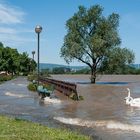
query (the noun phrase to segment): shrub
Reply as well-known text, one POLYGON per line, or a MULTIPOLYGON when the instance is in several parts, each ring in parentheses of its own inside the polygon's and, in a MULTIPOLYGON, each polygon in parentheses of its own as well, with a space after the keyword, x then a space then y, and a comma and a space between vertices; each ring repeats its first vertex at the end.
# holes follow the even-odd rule
POLYGON ((43 88, 46 88, 48 90, 54 91, 55 87, 53 85, 47 84, 43 84, 43 88))
POLYGON ((37 75, 28 75, 27 79, 29 80, 27 81, 31 81, 32 83, 32 81, 37 79, 37 75))
POLYGON ((77 95, 75 93, 71 93, 69 97, 73 100, 77 100, 77 95))
POLYGON ((35 84, 31 83, 27 86, 30 91, 37 91, 37 86, 35 84))
MULTIPOLYGON (((77 100, 77 95, 74 93, 70 93, 72 94, 68 97, 71 98, 73 100, 77 100)), ((78 96, 78 100, 84 100, 83 96, 79 95, 81 96, 78 96)))
POLYGON ((10 75, 0 75, 0 81, 7 81, 12 79, 12 76, 10 75))
POLYGON ((79 100, 84 100, 84 97, 80 95, 79 98, 79 100))

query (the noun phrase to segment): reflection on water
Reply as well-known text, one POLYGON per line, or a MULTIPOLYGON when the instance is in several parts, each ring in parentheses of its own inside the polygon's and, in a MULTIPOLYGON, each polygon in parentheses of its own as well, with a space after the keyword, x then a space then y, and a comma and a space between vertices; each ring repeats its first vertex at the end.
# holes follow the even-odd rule
POLYGON ((97 84, 112 85, 118 85, 123 86, 121 85, 126 85, 130 82, 97 82, 97 84))
POLYGON ((89 80, 86 76, 81 77, 81 76, 77 77, 71 76, 73 77, 67 76, 55 76, 56 79, 63 80, 81 82, 86 82, 86 84, 82 83, 78 84, 77 91, 78 89, 78 93, 84 97, 84 101, 74 101, 70 100, 66 97, 59 93, 57 93, 61 102, 60 104, 46 103, 38 98, 38 95, 35 93, 29 92, 26 87, 28 83, 25 79, 21 78, 15 79, 11 81, 5 83, 0 86, 0 113, 25 119, 41 123, 47 125, 51 127, 57 127, 61 125, 56 122, 60 122, 74 126, 69 127, 73 129, 77 126, 83 126, 79 129, 84 133, 90 135, 96 134, 100 136, 104 140, 117 140, 124 139, 122 140, 136 139, 140 139, 140 108, 132 107, 126 105, 124 99, 127 95, 127 91, 126 89, 128 86, 131 90, 132 97, 140 97, 140 80, 139 76, 132 77, 128 77, 123 76, 119 77, 114 76, 102 77, 96 85, 88 84, 89 80))

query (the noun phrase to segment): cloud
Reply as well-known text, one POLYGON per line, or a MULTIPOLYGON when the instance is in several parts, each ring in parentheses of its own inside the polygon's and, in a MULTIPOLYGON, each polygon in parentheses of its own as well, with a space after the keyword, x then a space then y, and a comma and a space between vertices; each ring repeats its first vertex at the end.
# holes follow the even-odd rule
POLYGON ((0 23, 3 24, 12 24, 23 23, 24 19, 23 16, 24 18, 25 13, 26 12, 24 12, 20 9, 16 7, 13 7, 13 6, 1 3, 0 4, 0 23))
MULTIPOLYGON (((27 47, 32 44, 36 44, 36 38, 34 30, 28 29, 18 29, 18 30, 13 28, 7 27, 0 27, 0 43, 1 41, 4 45, 12 47, 17 47, 17 48, 25 46, 23 47, 26 47, 27 45, 27 47)), ((45 38, 41 38, 41 42, 46 42, 46 39, 45 38)))
MULTIPOLYGON (((0 1, 0 42, 1 42, 6 46, 13 47, 23 51, 30 49, 29 46, 34 46, 32 45, 36 44, 36 36, 34 29, 30 29, 28 28, 26 22, 25 24, 24 18, 26 18, 27 14, 20 9, 20 7, 15 6, 1 2, 1 0, 0 1)), ((43 40, 41 37, 41 41, 47 41, 45 39, 43 40)))
POLYGON ((30 29, 28 29, 21 27, 25 22, 24 22, 24 18, 26 14, 19 8, 21 7, 14 6, 10 4, 4 3, 4 1, 0 1, 0 42, 3 42, 5 45, 19 47, 19 46, 23 46, 25 44, 33 42, 33 39, 30 37, 26 37, 25 34, 28 33, 33 33, 34 31, 30 29))
POLYGON ((21 47, 26 46, 26 45, 34 42, 35 41, 31 38, 27 38, 23 36, 23 37, 18 34, 7 34, 3 35, 5 34, 0 34, 0 43, 1 41, 4 45, 12 47, 21 47))
POLYGON ((3 34, 12 34, 25 33, 34 33, 34 30, 28 29, 22 29, 24 28, 20 29, 16 29, 8 27, 0 27, 0 33, 3 34))
POLYGON ((0 27, 0 33, 3 34, 15 34, 16 32, 17 31, 12 28, 0 27))
POLYGON ((25 43, 33 42, 33 39, 29 37, 23 36, 24 32, 25 34, 27 33, 31 33, 30 35, 32 34, 33 30, 27 29, 18 29, 18 30, 14 28, 8 27, 3 27, 5 26, 1 27, 0 28, 0 42, 4 42, 2 43, 10 45, 11 42, 11 45, 17 46, 22 45, 25 43))

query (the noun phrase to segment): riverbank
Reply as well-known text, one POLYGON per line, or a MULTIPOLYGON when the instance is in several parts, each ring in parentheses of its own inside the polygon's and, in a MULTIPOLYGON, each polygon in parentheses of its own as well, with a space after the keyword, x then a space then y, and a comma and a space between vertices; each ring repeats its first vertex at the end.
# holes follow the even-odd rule
POLYGON ((17 140, 21 139, 28 140, 41 140, 45 139, 52 140, 60 140, 58 139, 65 140, 90 140, 90 138, 86 136, 81 135, 77 133, 72 132, 67 130, 67 131, 63 129, 55 129, 49 128, 45 126, 41 125, 37 123, 33 123, 28 121, 26 121, 19 119, 9 118, 4 116, 0 116, 0 139, 3 140, 17 140))

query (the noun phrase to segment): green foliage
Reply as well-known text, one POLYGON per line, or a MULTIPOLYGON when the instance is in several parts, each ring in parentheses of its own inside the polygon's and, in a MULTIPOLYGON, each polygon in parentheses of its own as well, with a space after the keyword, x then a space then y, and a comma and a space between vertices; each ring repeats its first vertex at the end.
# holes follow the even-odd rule
POLYGON ((29 85, 27 86, 30 91, 37 91, 37 85, 33 84, 34 83, 29 83, 29 85))
MULTIPOLYGON (((77 97, 75 93, 73 93, 68 97, 71 99, 75 101, 77 101, 77 97)), ((78 95, 78 101, 84 100, 84 97, 80 95, 79 97, 78 95)))
POLYGON ((70 69, 65 67, 55 67, 54 69, 53 67, 52 73, 55 74, 64 74, 70 72, 70 69))
POLYGON ((76 94, 72 93, 69 97, 70 98, 73 100, 77 100, 77 98, 76 94))
POLYGON ((79 98, 79 100, 84 100, 84 97, 80 95, 79 98))
POLYGON ((1 82, 11 80, 12 78, 12 76, 10 75, 0 75, 0 80, 1 82))
POLYGON ((130 72, 132 74, 140 74, 140 69, 131 69, 130 72))
POLYGON ((54 85, 48 84, 43 84, 43 88, 46 88, 47 90, 54 91, 55 88, 54 85))
POLYGON ((69 96, 69 98, 71 98, 73 100, 77 101, 78 99, 76 94, 75 93, 71 93, 69 96))
POLYGON ((40 75, 44 77, 51 77, 50 74, 50 70, 48 69, 42 69, 40 75))
POLYGON ((32 82, 33 80, 37 80, 37 75, 35 74, 29 74, 27 78, 27 80, 32 82))
POLYGON ((74 72, 71 73, 73 74, 90 74, 90 69, 88 68, 83 68, 85 69, 78 70, 74 72))
MULTIPOLYGON (((110 60, 111 58, 109 53, 110 51, 121 43, 121 40, 118 34, 119 19, 119 15, 114 13, 113 13, 107 17, 103 16, 102 14, 103 8, 99 5, 95 5, 87 9, 84 6, 80 6, 78 12, 73 15, 67 22, 66 25, 67 29, 67 33, 64 40, 64 43, 61 49, 61 57, 63 57, 65 61, 69 63, 73 60, 75 59, 84 63, 88 65, 91 70, 91 82, 95 83, 96 75, 97 73, 105 59, 110 60)), ((125 53, 129 53, 126 55, 129 57, 125 58, 123 57, 125 60, 123 64, 126 64, 126 62, 130 63, 133 59, 132 55, 130 53, 127 49, 122 49, 125 53)), ((114 61, 112 65, 115 64, 114 61)))
POLYGON ((5 71, 12 74, 16 74, 23 73, 23 75, 26 75, 31 71, 35 70, 36 66, 36 62, 30 58, 29 58, 27 53, 23 52, 21 55, 17 50, 18 49, 14 49, 9 47, 4 47, 4 46, 1 42, 0 44, 0 71, 5 71))
POLYGON ((0 135, 0 139, 3 140, 89 140, 91 139, 87 136, 81 135, 75 132, 67 131, 69 130, 59 129, 49 128, 45 126, 41 125, 37 123, 33 123, 28 121, 18 119, 3 117, 5 116, 0 116, 0 135))
POLYGON ((115 48, 109 50, 108 55, 108 57, 104 58, 104 60, 100 69, 100 70, 106 72, 104 73, 113 74, 124 74, 131 73, 128 71, 132 68, 128 66, 128 64, 133 63, 134 57, 135 57, 133 51, 128 49, 124 48, 115 47, 115 48))

